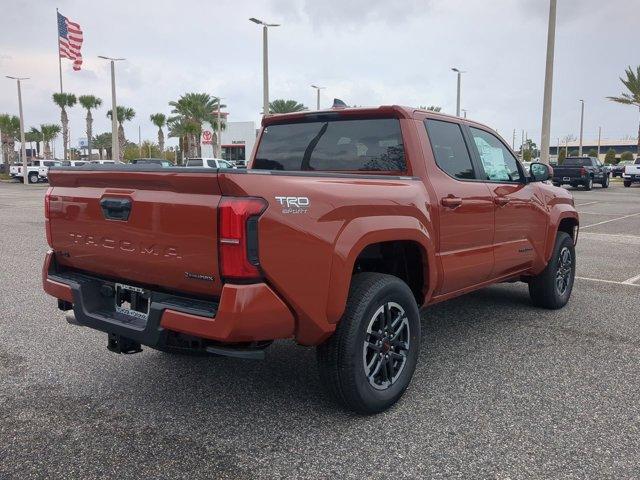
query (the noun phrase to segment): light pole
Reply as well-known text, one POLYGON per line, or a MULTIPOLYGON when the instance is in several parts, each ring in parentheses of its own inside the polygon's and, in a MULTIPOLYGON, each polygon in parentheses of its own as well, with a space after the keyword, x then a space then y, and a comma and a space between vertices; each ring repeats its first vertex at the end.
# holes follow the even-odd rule
POLYGON ((320 110, 320 90, 321 90, 327 87, 323 87, 315 85, 311 85, 312 88, 316 89, 317 95, 317 110, 320 110))
POLYGON ((248 19, 252 22, 263 26, 263 115, 269 115, 269 93, 268 70, 268 27, 274 27, 281 26, 278 24, 270 24, 256 18, 252 18, 248 19))
POLYGON ((461 74, 466 72, 457 69, 459 68, 453 67, 451 70, 457 73, 457 91, 456 112, 456 116, 460 118, 461 106, 461 74))
POLYGON ((221 136, 222 132, 221 119, 221 103, 222 97, 218 97, 217 120, 217 133, 216 152, 214 152, 214 157, 218 158, 218 159, 222 158, 221 147, 221 136))
POLYGON ((542 121, 541 144, 541 162, 549 165, 550 131, 550 127, 552 104, 553 73, 555 38, 556 16, 556 12, 557 0, 550 0, 550 4, 547 41, 546 64, 544 89, 542 121))
POLYGON ((115 62, 126 60, 123 58, 113 58, 105 56, 99 56, 99 58, 110 61, 111 69, 111 79, 112 101, 112 158, 115 162, 119 162, 119 153, 118 132, 117 109, 116 95, 115 78, 115 62))
POLYGON ((21 153, 23 169, 23 181, 25 185, 29 182, 28 178, 27 165, 26 149, 25 142, 24 123, 21 90, 21 81, 30 79, 27 77, 20 77, 6 76, 6 78, 16 80, 17 84, 19 111, 20 136, 21 142, 21 153))
POLYGON ((600 158, 601 140, 601 131, 602 127, 599 127, 598 130, 598 142, 597 153, 598 159, 600 158))
POLYGON ((584 100, 580 99, 579 102, 581 102, 581 111, 580 128, 579 149, 578 157, 582 157, 583 147, 583 132, 584 110, 584 100))

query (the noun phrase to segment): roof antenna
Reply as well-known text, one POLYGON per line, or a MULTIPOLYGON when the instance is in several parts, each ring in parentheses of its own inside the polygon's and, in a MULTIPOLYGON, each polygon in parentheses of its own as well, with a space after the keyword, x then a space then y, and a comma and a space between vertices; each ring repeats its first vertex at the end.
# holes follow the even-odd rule
POLYGON ((332 108, 334 109, 338 109, 347 108, 347 106, 345 102, 340 99, 336 98, 335 97, 333 103, 332 108))

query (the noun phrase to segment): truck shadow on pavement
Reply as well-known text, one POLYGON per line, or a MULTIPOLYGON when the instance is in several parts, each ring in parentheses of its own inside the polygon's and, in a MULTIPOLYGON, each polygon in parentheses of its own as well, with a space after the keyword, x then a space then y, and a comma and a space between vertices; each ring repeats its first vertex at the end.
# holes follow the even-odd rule
MULTIPOLYGON (((118 377, 118 383, 131 384, 125 391, 145 402, 154 399, 186 414, 191 410, 211 409, 209 413, 224 422, 226 417, 250 423, 263 414, 278 411, 280 416, 300 417, 301 421, 308 422, 309 411, 320 417, 324 415, 353 415, 340 410, 324 391, 319 381, 314 349, 297 345, 290 341, 279 341, 270 346, 266 361, 251 361, 220 357, 194 357, 161 353, 148 348, 134 364, 127 367, 125 376, 119 361, 117 369, 120 373, 110 372, 118 377)), ((452 346, 465 341, 481 332, 490 336, 493 330, 499 331, 504 322, 517 325, 522 317, 522 309, 538 310, 531 305, 526 287, 516 289, 512 287, 496 286, 425 309, 422 313, 422 348, 419 364, 425 369, 438 362, 438 358, 449 355, 452 346)), ((419 389, 424 386, 414 384, 411 389, 419 389)), ((416 378, 413 383, 420 383, 422 379, 416 378)))

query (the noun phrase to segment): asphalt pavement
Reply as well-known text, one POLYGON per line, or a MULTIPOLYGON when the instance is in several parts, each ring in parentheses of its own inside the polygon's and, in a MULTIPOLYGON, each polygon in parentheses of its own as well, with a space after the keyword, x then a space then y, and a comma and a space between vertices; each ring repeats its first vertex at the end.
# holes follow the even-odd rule
POLYGON ((314 351, 289 341, 275 342, 263 362, 174 356, 147 349, 140 354, 127 356, 107 352, 105 334, 66 324, 53 299, 42 293, 40 272, 46 245, 42 204, 45 187, 0 183, 0 478, 234 478, 639 478, 640 470, 640 186, 625 189, 617 182, 608 189, 573 190, 582 225, 577 251, 578 275, 570 303, 559 312, 532 308, 525 284, 501 284, 424 310, 423 341, 419 363, 411 386, 401 401, 387 413, 366 418, 343 411, 330 400, 319 384, 314 351))

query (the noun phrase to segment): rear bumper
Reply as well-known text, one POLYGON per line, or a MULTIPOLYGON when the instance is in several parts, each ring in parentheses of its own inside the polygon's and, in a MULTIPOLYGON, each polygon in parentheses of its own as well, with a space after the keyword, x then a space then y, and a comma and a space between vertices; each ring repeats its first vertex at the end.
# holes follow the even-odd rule
POLYGON ((161 346, 166 344, 168 332, 175 332, 202 339, 225 343, 257 342, 293 337, 295 329, 295 320, 290 310, 268 285, 263 283, 244 285, 225 284, 219 301, 209 301, 161 292, 152 291, 149 315, 146 321, 127 317, 115 312, 112 306, 113 298, 105 297, 100 288, 115 282, 74 272, 57 272, 54 255, 51 251, 46 256, 43 268, 43 287, 46 293, 73 306, 73 311, 77 324, 125 337, 147 346, 161 346))

